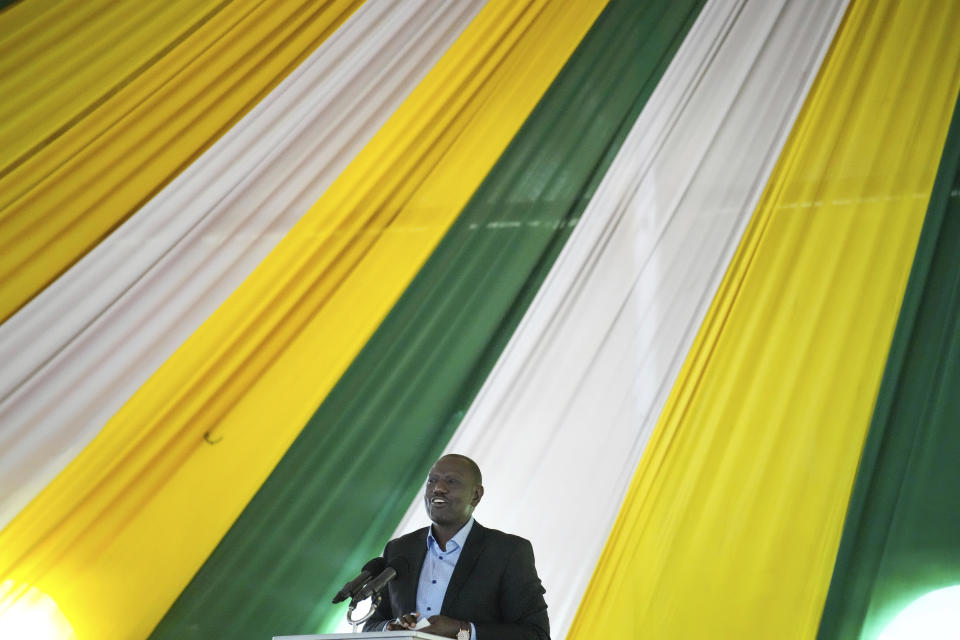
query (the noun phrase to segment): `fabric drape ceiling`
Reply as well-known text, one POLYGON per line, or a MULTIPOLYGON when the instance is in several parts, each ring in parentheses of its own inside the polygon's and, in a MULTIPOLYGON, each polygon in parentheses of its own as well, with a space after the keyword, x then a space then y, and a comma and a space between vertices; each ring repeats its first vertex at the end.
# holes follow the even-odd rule
POLYGON ((165 184, 173 172, 191 161, 291 71, 359 5, 361 0, 337 0, 319 4, 305 0, 278 0, 265 4, 256 0, 112 2, 97 0, 52 9, 11 33, 0 71, 4 99, 0 117, 0 194, 0 319, 4 319, 61 273, 165 184))
POLYGON ((7 522, 82 450, 124 403, 228 297, 279 242, 372 137, 480 9, 478 4, 424 2, 366 4, 244 120, 61 278, 0 327, 0 359, 7 364, 0 373, 0 421, 5 425, 0 448, 0 522, 7 522))
POLYGON ((960 227, 956 101, 960 90, 960 5, 932 0, 404 0, 0 1, 0 458, 0 636, 48 622, 62 639, 255 637, 333 631, 344 614, 328 598, 394 535, 427 524, 419 494, 429 464, 445 450, 477 458, 487 484, 479 521, 532 539, 556 638, 818 637, 874 639, 903 607, 929 591, 960 584, 955 431, 960 227))
POLYGON ((705 636, 809 638, 815 635, 831 574, 851 487, 957 92, 957 67, 936 62, 960 58, 960 45, 949 26, 954 9, 937 1, 906 7, 898 2, 853 3, 696 339, 636 473, 568 637, 701 637, 705 636), (625 620, 608 614, 629 607, 635 613, 625 620))

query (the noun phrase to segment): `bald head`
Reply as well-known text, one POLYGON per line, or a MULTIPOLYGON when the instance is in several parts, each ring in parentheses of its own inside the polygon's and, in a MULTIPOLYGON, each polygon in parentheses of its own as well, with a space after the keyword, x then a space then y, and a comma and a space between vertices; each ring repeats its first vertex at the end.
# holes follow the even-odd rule
POLYGON ((463 465, 466 472, 470 474, 476 485, 482 485, 482 474, 478 465, 469 457, 459 454, 447 454, 439 459, 438 462, 441 460, 448 459, 454 460, 463 465))

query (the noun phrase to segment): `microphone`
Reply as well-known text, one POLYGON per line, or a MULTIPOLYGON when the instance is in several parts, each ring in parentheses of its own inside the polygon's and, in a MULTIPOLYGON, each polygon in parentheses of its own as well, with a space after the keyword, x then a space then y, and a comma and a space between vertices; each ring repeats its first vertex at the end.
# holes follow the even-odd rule
POLYGON ((398 576, 409 572, 409 563, 404 557, 399 557, 390 561, 385 569, 360 589, 354 597, 355 602, 359 602, 378 593, 384 589, 389 582, 398 576))
POLYGON ((387 566, 386 560, 381 557, 377 557, 366 563, 357 577, 345 584, 343 588, 339 591, 333 599, 331 603, 336 604, 354 596, 370 579, 371 577, 382 573, 387 566))

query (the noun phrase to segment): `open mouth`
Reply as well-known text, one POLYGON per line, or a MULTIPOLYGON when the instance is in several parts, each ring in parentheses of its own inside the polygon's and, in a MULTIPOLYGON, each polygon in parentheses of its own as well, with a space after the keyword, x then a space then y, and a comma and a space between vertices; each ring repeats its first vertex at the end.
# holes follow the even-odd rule
POLYGON ((440 498, 433 498, 430 500, 430 504, 435 507, 446 506, 448 503, 446 499, 440 498))

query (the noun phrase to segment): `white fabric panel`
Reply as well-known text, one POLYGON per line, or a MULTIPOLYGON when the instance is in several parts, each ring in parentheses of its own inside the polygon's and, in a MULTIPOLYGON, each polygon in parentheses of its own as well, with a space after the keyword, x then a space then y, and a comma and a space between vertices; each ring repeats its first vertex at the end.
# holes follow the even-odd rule
POLYGON ((389 117, 486 3, 472 0, 411 0, 403 2, 368 2, 214 146, 93 251, 0 327, 0 512, 1 528, 95 436, 99 429, 196 328, 226 299, 318 198, 389 117))
MULTIPOLYGON (((474 457, 484 471, 486 494, 476 514, 481 523, 531 538, 547 593, 554 638, 565 637, 649 436, 841 18, 846 0, 710 0, 642 113, 537 296, 447 449, 474 457)), ((397 533, 428 524, 419 499, 409 509, 397 533)))

